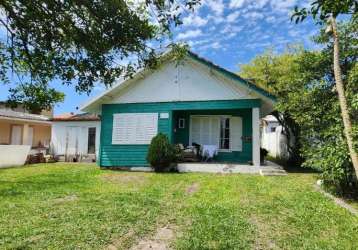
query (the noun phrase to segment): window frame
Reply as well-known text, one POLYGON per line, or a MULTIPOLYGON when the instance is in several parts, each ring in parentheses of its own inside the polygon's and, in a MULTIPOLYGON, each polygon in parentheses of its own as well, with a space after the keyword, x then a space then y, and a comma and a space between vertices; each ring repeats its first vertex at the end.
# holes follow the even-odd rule
POLYGON ((96 154, 96 142, 97 128, 95 127, 88 127, 87 130, 87 154, 91 154, 96 154), (92 152, 90 153, 90 147, 89 149, 90 145, 89 146, 90 139, 89 141, 90 137, 90 130, 93 129, 94 131, 94 152, 92 153, 92 152))
POLYGON ((178 128, 180 129, 184 129, 185 127, 185 118, 179 118, 178 121, 178 128))

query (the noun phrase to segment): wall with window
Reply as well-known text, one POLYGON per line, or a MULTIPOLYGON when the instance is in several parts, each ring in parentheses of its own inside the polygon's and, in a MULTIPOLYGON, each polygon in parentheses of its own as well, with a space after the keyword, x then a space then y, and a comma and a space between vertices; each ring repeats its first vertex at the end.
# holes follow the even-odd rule
POLYGON ((99 164, 103 167, 123 167, 148 166, 146 159, 149 143, 149 137, 154 134, 148 133, 154 129, 156 133, 160 132, 166 134, 172 143, 182 143, 188 146, 189 140, 189 122, 190 114, 225 115, 232 115, 242 117, 243 125, 243 140, 242 151, 220 152, 216 159, 217 161, 228 162, 246 162, 252 160, 252 145, 251 141, 252 129, 252 107, 260 107, 260 100, 256 99, 244 99, 242 100, 229 100, 207 101, 147 103, 113 104, 102 104, 101 128, 100 159, 99 164), (152 122, 147 124, 145 131, 141 126, 140 118, 142 114, 147 114, 151 116, 156 113, 157 123, 156 128, 152 122), (184 128, 178 129, 176 127, 179 118, 184 118, 184 128), (131 136, 123 138, 128 134, 120 131, 121 129, 125 129, 131 136), (124 124, 120 125, 120 117, 124 118, 124 124), (137 131, 143 135, 140 136, 135 135, 133 131, 137 131), (127 119, 132 113, 133 115, 131 119, 127 119))

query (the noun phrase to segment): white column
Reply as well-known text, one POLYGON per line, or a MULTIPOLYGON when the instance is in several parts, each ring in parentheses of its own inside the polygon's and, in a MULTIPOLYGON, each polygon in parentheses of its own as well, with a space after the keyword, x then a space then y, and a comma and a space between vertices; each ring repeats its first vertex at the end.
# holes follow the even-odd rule
POLYGON ((252 157, 253 165, 256 166, 260 166, 260 109, 258 108, 252 108, 252 157))
POLYGON ((22 140, 22 144, 25 145, 29 145, 29 125, 25 123, 23 126, 22 140))

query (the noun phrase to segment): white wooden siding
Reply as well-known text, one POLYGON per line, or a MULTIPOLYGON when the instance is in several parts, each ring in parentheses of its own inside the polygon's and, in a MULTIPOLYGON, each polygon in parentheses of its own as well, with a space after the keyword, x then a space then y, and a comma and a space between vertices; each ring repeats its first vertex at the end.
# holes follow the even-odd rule
POLYGON ((109 103, 132 103, 155 102, 188 101, 226 100, 248 99, 255 98, 248 90, 234 83, 214 72, 198 64, 192 63, 187 60, 184 64, 176 65, 173 63, 166 64, 163 67, 130 85, 115 96, 109 103))

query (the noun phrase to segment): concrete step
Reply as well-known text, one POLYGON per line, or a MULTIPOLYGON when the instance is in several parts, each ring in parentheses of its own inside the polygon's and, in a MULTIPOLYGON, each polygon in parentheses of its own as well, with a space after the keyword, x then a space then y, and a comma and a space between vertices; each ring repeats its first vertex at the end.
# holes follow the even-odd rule
POLYGON ((288 173, 284 170, 278 169, 272 170, 274 169, 267 170, 269 169, 260 169, 260 175, 265 176, 286 176, 287 174, 288 173))

